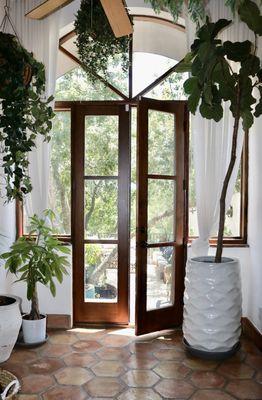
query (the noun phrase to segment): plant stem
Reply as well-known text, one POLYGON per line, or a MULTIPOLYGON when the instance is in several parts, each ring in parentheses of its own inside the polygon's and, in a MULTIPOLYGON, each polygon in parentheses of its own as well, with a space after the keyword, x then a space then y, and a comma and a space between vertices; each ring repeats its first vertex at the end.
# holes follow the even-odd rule
POLYGON ((226 198, 229 182, 233 172, 236 160, 236 154, 238 134, 240 117, 240 89, 238 84, 237 101, 236 112, 234 122, 232 141, 231 156, 230 162, 228 168, 223 185, 220 200, 220 206, 219 225, 217 245, 216 253, 215 258, 215 263, 221 263, 222 259, 223 244, 224 228, 225 224, 226 202, 226 198))
POLYGON ((35 284, 34 292, 33 290, 33 295, 31 301, 31 310, 29 315, 29 319, 32 320, 36 320, 40 319, 40 314, 38 300, 37 288, 35 284))

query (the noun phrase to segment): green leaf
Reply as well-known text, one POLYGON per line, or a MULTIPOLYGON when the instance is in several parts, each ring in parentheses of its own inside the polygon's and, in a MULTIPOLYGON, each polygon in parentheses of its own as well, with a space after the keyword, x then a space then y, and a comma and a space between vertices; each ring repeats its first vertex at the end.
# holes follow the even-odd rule
POLYGON ((51 293, 53 296, 54 298, 56 295, 56 288, 54 283, 53 280, 50 280, 50 289, 51 293))
POLYGON ((260 117, 258 116, 262 115, 262 87, 259 87, 260 94, 260 98, 258 103, 257 104, 255 108, 254 116, 256 117, 260 117))
POLYGON ((251 30, 260 36, 262 35, 262 15, 261 17, 259 8, 255 2, 248 0, 244 0, 246 1, 242 1, 238 9, 238 12, 241 20, 246 23, 251 30))
POLYGON ((215 120, 217 122, 222 119, 223 113, 223 109, 221 105, 222 104, 214 104, 210 105, 206 103, 205 102, 203 99, 199 109, 201 114, 204 118, 211 119, 215 120))
POLYGON ((195 114, 196 110, 198 106, 201 94, 200 88, 198 87, 196 87, 189 97, 188 100, 188 105, 189 111, 193 114, 195 114))
POLYGON ((249 129, 253 124, 254 119, 251 111, 250 110, 246 110, 242 112, 241 111, 242 123, 243 128, 245 131, 249 129))
POLYGON ((243 42, 234 42, 226 41, 223 46, 226 55, 230 60, 238 62, 243 61, 248 57, 251 51, 252 45, 252 43, 248 40, 247 40, 243 42))
POLYGON ((241 64, 240 74, 247 75, 255 76, 259 71, 260 69, 260 61, 258 57, 250 54, 247 59, 243 62, 241 64))
POLYGON ((212 37, 215 38, 219 32, 232 23, 232 20, 223 19, 219 19, 214 25, 214 26, 212 30, 212 37))
POLYGON ((194 76, 189 78, 185 81, 183 86, 184 86, 185 93, 190 94, 198 87, 198 78, 194 76))

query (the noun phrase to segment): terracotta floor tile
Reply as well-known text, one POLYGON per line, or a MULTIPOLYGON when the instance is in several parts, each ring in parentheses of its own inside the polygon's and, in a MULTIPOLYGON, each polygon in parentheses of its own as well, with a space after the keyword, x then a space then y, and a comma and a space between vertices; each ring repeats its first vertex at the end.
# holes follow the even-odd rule
POLYGON ((114 361, 104 360, 99 362, 91 368, 93 372, 96 376, 113 377, 117 377, 124 373, 126 371, 122 362, 116 361, 114 361))
POLYGON ((120 360, 124 361, 129 358, 131 353, 126 349, 128 348, 106 347, 104 348, 103 348, 96 353, 97 357, 104 360, 120 360))
POLYGON ((89 371, 81 367, 66 367, 56 373, 55 372, 55 377, 58 383, 62 385, 73 385, 80 386, 84 384, 90 380, 93 376, 89 371))
POLYGON ((7 362, 0 364, 0 367, 9 371, 15 375, 16 377, 20 379, 28 375, 29 373, 28 366, 27 364, 13 363, 8 360, 7 362))
POLYGON ((29 372, 33 374, 51 374, 56 371, 64 367, 64 363, 61 360, 53 358, 42 358, 33 362, 29 365, 28 366, 29 372))
POLYGON ((72 347, 75 351, 91 352, 95 352, 102 347, 101 344, 96 341, 90 340, 79 340, 81 341, 77 341, 72 347))
POLYGON ((118 380, 114 378, 108 378, 96 377, 94 378, 84 385, 84 387, 88 394, 93 397, 97 397, 114 398, 122 392, 124 388, 124 385, 118 380))
POLYGON ((72 352, 72 347, 66 344, 45 344, 40 351, 41 356, 45 357, 60 357, 72 352))
POLYGON ((166 346, 164 343, 158 342, 133 342, 129 347, 131 353, 152 353, 160 349, 166 348, 166 346))
POLYGON ((38 355, 36 351, 32 350, 28 350, 16 348, 15 349, 12 353, 11 356, 8 361, 12 363, 20 363, 22 364, 27 363, 25 364, 30 363, 34 361, 38 358, 38 355))
POLYGON ((160 376, 163 378, 176 379, 184 379, 191 371, 190 369, 179 362, 175 361, 162 361, 164 362, 160 362, 154 369, 154 373, 155 372, 160 376))
POLYGON ((196 371, 191 375, 190 379, 193 384, 199 388, 205 389, 212 388, 221 388, 225 385, 225 381, 224 377, 216 372, 210 371, 196 371))
POLYGON ((153 353, 153 354, 157 359, 162 360, 181 360, 185 358, 186 356, 185 352, 175 348, 170 348, 166 349, 161 349, 156 352, 153 353))
POLYGON ((234 397, 226 393, 221 390, 199 390, 189 399, 192 400, 234 400, 234 397))
POLYGON ((122 379, 128 386, 133 387, 139 387, 143 388, 147 387, 151 387, 156 384, 157 381, 158 383, 159 378, 154 372, 145 370, 131 370, 122 376, 122 379))
POLYGON ((63 358, 64 363, 68 366, 74 366, 89 367, 93 365, 97 360, 92 354, 88 353, 80 353, 74 352, 70 354, 69 354, 63 358))
POLYGON ((245 363, 249 365, 255 369, 260 370, 262 370, 262 352, 261 355, 249 354, 247 356, 245 360, 245 363))
POLYGON ((21 392, 27 394, 37 394, 41 392, 42 392, 50 387, 55 383, 53 378, 48 375, 32 374, 22 379, 21 386, 21 392))
POLYGON ((157 365, 159 361, 152 355, 148 353, 144 353, 138 354, 140 353, 136 353, 132 355, 125 361, 125 366, 131 369, 151 369, 157 365))
POLYGON ((103 346, 118 347, 123 347, 128 345, 132 339, 130 337, 122 335, 113 334, 109 334, 109 335, 103 337, 100 341, 103 345, 103 346))
POLYGON ((0 366, 14 373, 20 379, 22 386, 22 391, 19 396, 18 400, 88 400, 103 400, 107 399, 130 400, 134 399, 149 400, 172 399, 187 400, 262 400, 262 378, 261 353, 247 337, 242 339, 242 349, 229 359, 222 362, 212 362, 194 358, 186 353, 182 341, 182 332, 178 330, 160 332, 136 338, 132 329, 90 329, 76 328, 68 331, 54 330, 49 332, 50 342, 36 349, 16 348, 9 360, 0 366))
POLYGON ((224 364, 223 364, 219 367, 217 371, 228 378, 237 379, 246 379, 251 378, 254 374, 254 369, 243 363, 229 362, 224 364))
POLYGON ((43 400, 82 400, 86 399, 86 394, 84 390, 83 389, 76 386, 57 386, 57 387, 50 389, 42 395, 43 400))
POLYGON ((226 387, 227 392, 240 399, 257 400, 261 400, 262 398, 262 385, 252 380, 234 380, 230 382, 229 382, 227 386, 226 387))
POLYGON ((183 364, 190 368, 194 370, 212 370, 214 369, 218 366, 218 362, 213 361, 205 360, 200 359, 191 357, 192 356, 187 356, 187 357, 183 362, 183 364))
POLYGON ((79 340, 75 334, 71 333, 64 333, 58 332, 60 333, 56 333, 50 336, 49 341, 49 343, 54 344, 69 344, 69 345, 73 344, 77 341, 79 340))
POLYGON ((187 399, 191 396, 195 389, 194 388, 190 383, 179 380, 167 379, 162 379, 155 387, 155 389, 161 396, 173 399, 187 399))
POLYGON ((137 388, 132 388, 121 394, 118 398, 118 400, 161 400, 161 399, 160 395, 155 392, 151 389, 137 388))
POLYGON ((241 346, 242 350, 246 352, 246 353, 253 354, 261 355, 261 353, 257 347, 248 339, 246 338, 242 338, 241 341, 241 346))

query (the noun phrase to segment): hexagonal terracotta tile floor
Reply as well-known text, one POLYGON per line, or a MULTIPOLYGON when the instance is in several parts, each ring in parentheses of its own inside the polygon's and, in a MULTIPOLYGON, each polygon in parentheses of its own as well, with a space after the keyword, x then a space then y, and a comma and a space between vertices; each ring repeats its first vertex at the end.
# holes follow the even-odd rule
POLYGON ((171 331, 160 335, 148 335, 142 338, 136 338, 131 329, 91 329, 78 328, 67 331, 49 331, 49 343, 35 349, 24 349, 16 348, 8 361, 0 365, 1 367, 9 370, 19 377, 22 387, 18 400, 85 400, 89 399, 146 400, 174 399, 193 400, 234 400, 239 399, 262 400, 262 356, 258 349, 246 338, 242 339, 242 349, 229 360, 222 362, 215 362, 196 359, 187 355, 181 343, 182 334, 180 330, 171 331))

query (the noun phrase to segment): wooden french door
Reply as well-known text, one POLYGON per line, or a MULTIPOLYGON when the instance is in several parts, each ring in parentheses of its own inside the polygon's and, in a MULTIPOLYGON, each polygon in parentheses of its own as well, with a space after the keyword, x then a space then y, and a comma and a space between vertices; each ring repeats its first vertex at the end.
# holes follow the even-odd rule
POLYGON ((85 102, 85 105, 74 104, 72 108, 72 225, 73 261, 74 269, 73 273, 74 323, 102 323, 127 324, 129 320, 128 300, 129 264, 129 193, 130 171, 130 137, 129 133, 130 115, 128 108, 113 102, 85 102))
POLYGON ((147 99, 142 99, 138 106, 138 122, 137 181, 138 185, 137 198, 137 265, 136 288, 136 331, 138 335, 169 328, 182 323, 184 269, 185 265, 187 210, 187 197, 186 192, 187 180, 186 174, 188 126, 188 115, 185 101, 162 101, 147 99))

